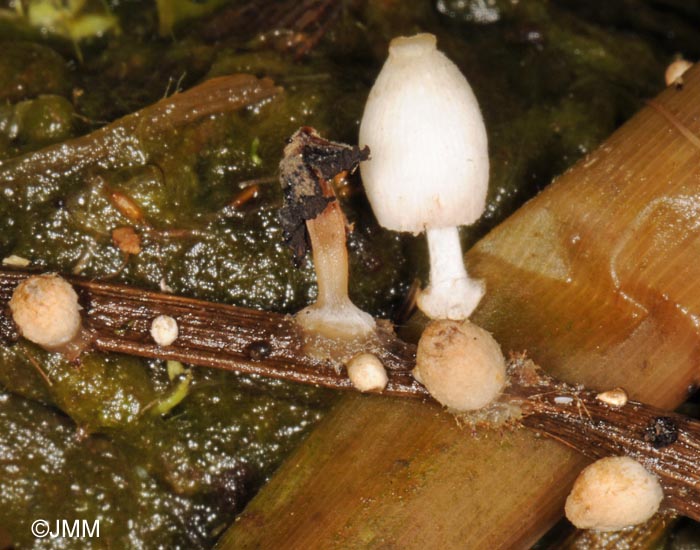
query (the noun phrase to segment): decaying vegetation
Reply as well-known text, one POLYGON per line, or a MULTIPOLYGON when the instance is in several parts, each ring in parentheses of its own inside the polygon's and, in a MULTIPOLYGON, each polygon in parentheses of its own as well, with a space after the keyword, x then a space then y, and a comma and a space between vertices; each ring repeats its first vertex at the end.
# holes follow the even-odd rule
MULTIPOLYGON (((334 409, 335 392, 189 365, 197 355, 177 347, 189 328, 201 331, 200 359, 248 365, 252 374, 290 351, 247 336, 208 340, 222 325, 207 325, 207 313, 240 325, 265 322, 260 310, 286 328, 286 315, 314 302, 312 265, 297 270, 282 243, 278 212, 283 200, 275 175, 286 137, 305 123, 332 139, 355 144, 362 106, 392 36, 424 30, 436 33, 447 54, 468 75, 486 116, 494 170, 486 218, 462 237, 471 245, 572 163, 591 150, 663 87, 663 70, 676 50, 695 58, 697 12, 673 0, 662 0, 663 10, 635 4, 626 34, 614 31, 618 7, 591 14, 569 2, 500 2, 475 13, 477 2, 396 4, 387 2, 153 3, 77 3, 44 22, 30 16, 29 1, 2 4, 0 75, 0 255, 25 269, 76 274, 101 316, 93 322, 109 334, 76 365, 14 337, 7 322, 0 331, 9 341, 0 350, 0 487, 7 501, 0 512, 0 541, 28 545, 27 513, 55 516, 69 493, 76 507, 104 516, 102 537, 116 547, 133 540, 144 546, 209 548, 256 491, 264 487, 221 545, 326 540, 344 546, 376 543, 505 547, 532 542, 558 518, 566 491, 584 462, 557 444, 508 430, 471 439, 449 416, 420 401, 346 395, 334 409), (171 360, 139 359, 105 349, 162 357, 148 338, 148 307, 183 314, 171 360), (264 482, 325 413, 325 419, 267 486, 264 482), (198 299, 226 305, 193 312, 198 299), (297 512, 315 517, 313 534, 297 512), (215 350, 233 341, 232 357, 215 350)), ((655 100, 680 126, 650 107, 584 163, 472 249, 468 265, 494 289, 477 311, 477 321, 495 334, 506 350, 522 350, 558 378, 602 391, 623 385, 632 399, 670 408, 686 399, 695 340, 694 182, 697 150, 677 129, 700 133, 686 105, 698 104, 691 72, 680 90, 674 87, 655 100)), ((425 250, 417 239, 383 232, 371 218, 357 178, 337 181, 336 193, 354 231, 349 234, 350 296, 376 318, 393 318, 415 277, 426 280, 425 250)), ((416 316, 397 330, 409 341, 425 322, 416 316)), ((411 346, 391 352, 400 365, 410 363, 411 346)), ((7 269, 3 292, 23 274, 7 269)), ((278 332, 293 341, 293 329, 278 332)))

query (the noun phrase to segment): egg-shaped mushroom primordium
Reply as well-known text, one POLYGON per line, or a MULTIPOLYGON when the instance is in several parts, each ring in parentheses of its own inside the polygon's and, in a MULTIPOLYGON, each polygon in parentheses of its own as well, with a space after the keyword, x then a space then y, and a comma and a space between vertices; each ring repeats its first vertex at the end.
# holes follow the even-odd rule
POLYGON ((81 329, 80 307, 77 295, 70 283, 56 274, 43 274, 29 277, 20 283, 15 289, 9 304, 13 319, 23 337, 48 350, 61 350, 79 337, 81 329))
POLYGON ((356 389, 362 392, 375 391, 382 391, 386 386, 388 382, 388 376, 385 368, 377 356, 370 353, 360 353, 349 360, 346 366, 348 374, 348 376, 356 389))
POLYGON ((176 319, 167 315, 160 315, 153 319, 150 329, 150 333, 153 339, 159 346, 166 347, 171 345, 179 336, 179 328, 176 319))
POLYGON ((369 146, 372 158, 361 164, 362 177, 369 201, 380 224, 388 229, 418 233, 426 230, 431 263, 429 287, 418 296, 418 306, 432 318, 467 319, 484 294, 483 284, 467 277, 457 227, 474 223, 484 212, 489 175, 487 135, 478 103, 467 80, 454 63, 436 48, 436 38, 430 34, 419 34, 414 36, 396 38, 390 44, 389 55, 369 95, 360 127, 360 147, 369 146))
POLYGON ((418 344, 414 377, 422 383, 436 400, 453 411, 458 412, 475 410, 485 407, 495 400, 504 388, 506 379, 506 364, 500 347, 491 334, 469 321, 435 320, 426 327, 418 344))
POLYGON ((683 75, 692 67, 693 63, 682 58, 678 58, 668 65, 664 75, 666 86, 677 85, 683 85, 683 75))
POLYGON ((596 461, 583 470, 577 479, 566 502, 565 509, 567 518, 577 527, 583 529, 593 529, 601 531, 614 531, 645 522, 658 510, 663 497, 663 491, 657 478, 632 457, 623 456, 604 458, 596 461))

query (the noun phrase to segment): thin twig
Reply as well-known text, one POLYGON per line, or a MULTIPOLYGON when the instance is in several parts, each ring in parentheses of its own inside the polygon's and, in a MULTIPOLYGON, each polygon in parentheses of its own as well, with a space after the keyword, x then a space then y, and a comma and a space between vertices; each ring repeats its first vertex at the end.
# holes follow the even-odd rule
POLYGON ((54 385, 48 376, 44 371, 36 360, 29 352, 25 350, 21 350, 21 352, 35 369, 43 379, 50 388, 54 385))
POLYGON ((523 416, 520 421, 524 426, 552 437, 592 459, 626 455, 637 460, 658 476, 665 493, 665 506, 695 520, 700 519, 700 422, 684 416, 632 401, 620 406, 612 406, 599 399, 597 392, 559 382, 545 374, 538 366, 522 357, 516 357, 509 366, 509 380, 511 384, 503 398, 510 403, 520 405, 523 416), (579 403, 587 412, 586 416, 579 413, 579 403))
MULTIPOLYGON (((217 368, 339 389, 354 389, 341 362, 330 358, 321 359, 304 352, 308 339, 291 316, 208 302, 162 293, 151 292, 128 286, 98 282, 66 276, 78 293, 84 310, 83 326, 92 334, 92 347, 97 350, 118 352, 145 357, 179 361, 190 364, 217 368), (150 323, 157 315, 168 315, 176 318, 179 328, 179 337, 171 346, 159 347, 150 336, 150 323)), ((414 361, 415 347, 396 339, 387 328, 379 331, 381 345, 373 350, 381 359, 388 371, 389 383, 383 394, 425 398, 427 392, 410 374, 414 361)), ((32 273, 26 271, 0 270, 0 334, 7 342, 18 338, 9 315, 7 304, 16 285, 32 273)))
POLYGON ((285 0, 281 2, 255 0, 241 5, 235 5, 218 11, 202 27, 202 35, 209 40, 218 40, 232 35, 250 38, 256 34, 262 42, 270 43, 276 49, 291 53, 298 59, 309 53, 320 41, 340 14, 342 3, 338 0, 285 0))

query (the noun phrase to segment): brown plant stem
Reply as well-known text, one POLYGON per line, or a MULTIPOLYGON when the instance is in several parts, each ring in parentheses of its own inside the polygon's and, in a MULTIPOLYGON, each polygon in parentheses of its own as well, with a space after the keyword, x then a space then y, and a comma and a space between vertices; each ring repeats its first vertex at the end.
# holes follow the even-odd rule
POLYGON ((592 459, 626 455, 642 463, 646 469, 657 475, 664 490, 664 506, 698 521, 700 515, 700 421, 630 400, 622 406, 612 406, 599 399, 599 393, 554 380, 530 361, 520 357, 511 361, 509 368, 509 381, 511 385, 506 391, 506 399, 512 404, 519 404, 523 416, 521 421, 524 426, 553 438, 592 459))
MULTIPOLYGON (((341 365, 329 360, 321 361, 305 353, 305 337, 295 320, 287 316, 146 291, 122 285, 93 282, 71 278, 85 310, 85 330, 90 333, 93 349, 171 360, 339 389, 354 389, 341 365), (178 321, 180 336, 171 346, 158 347, 149 335, 150 323, 157 315, 170 315, 178 321)), ((516 415, 524 426, 547 435, 592 459, 613 455, 630 455, 661 479, 667 507, 700 521, 700 473, 696 466, 700 461, 700 422, 646 405, 630 401, 622 407, 609 406, 597 398, 598 393, 557 381, 523 356, 515 356, 509 364, 509 385, 500 402, 511 410, 510 416, 516 415)), ((409 373, 414 365, 414 348, 396 339, 390 339, 394 349, 374 350, 384 361, 390 380, 383 394, 402 397, 429 398, 425 390, 409 373)), ((6 315, 8 302, 15 286, 29 274, 25 272, 0 270, 0 302, 6 315)), ((18 335, 5 331, 5 339, 15 339, 18 335)), ((3 325, 11 328, 12 320, 6 316, 3 325)))
MULTIPOLYGON (((217 368, 339 389, 354 389, 341 364, 329 358, 321 360, 304 353, 306 338, 298 325, 290 316, 213 303, 162 293, 151 292, 128 286, 98 282, 66 276, 75 288, 84 309, 83 322, 85 330, 91 335, 93 349, 154 358, 176 360, 190 364, 217 368), (180 335, 171 346, 159 347, 150 336, 150 324, 157 315, 169 315, 177 320, 180 335)), ((416 348, 393 337, 389 330, 379 328, 380 345, 372 351, 381 358, 388 372, 389 384, 383 393, 390 395, 424 397, 428 393, 410 375, 416 348)), ((7 305, 17 284, 33 273, 5 269, 0 271, 0 334, 7 342, 18 338, 7 305)))
POLYGON ((202 34, 206 40, 218 40, 232 34, 247 36, 257 33, 259 42, 269 43, 277 50, 292 53, 297 60, 310 52, 318 43, 338 17, 342 8, 342 3, 335 0, 289 0, 278 2, 254 0, 241 5, 235 5, 221 9, 202 26, 202 34))

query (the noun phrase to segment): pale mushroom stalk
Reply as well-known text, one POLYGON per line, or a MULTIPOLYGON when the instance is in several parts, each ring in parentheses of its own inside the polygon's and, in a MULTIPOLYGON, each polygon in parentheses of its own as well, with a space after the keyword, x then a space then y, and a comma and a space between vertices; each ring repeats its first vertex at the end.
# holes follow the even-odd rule
POLYGON ((426 233, 428 244, 430 260, 430 285, 418 295, 417 302, 422 311, 430 311, 433 318, 459 319, 466 319, 477 306, 485 292, 484 285, 481 281, 471 279, 468 275, 465 266, 459 236, 458 227, 451 227, 427 229, 426 233))
POLYGON ((297 319, 305 328, 331 338, 356 337, 366 335, 374 330, 375 323, 371 315, 361 310, 353 304, 348 295, 349 269, 345 230, 346 224, 345 218, 337 201, 330 202, 325 210, 315 218, 307 221, 306 225, 311 244, 318 288, 317 302, 299 312, 297 319))
POLYGON ((280 211, 280 217, 285 233, 285 239, 292 249, 298 262, 304 258, 307 250, 307 233, 311 246, 318 287, 317 302, 296 314, 296 321, 308 332, 331 339, 350 340, 367 337, 374 333, 376 326, 373 317, 356 307, 348 296, 349 267, 346 237, 347 221, 335 196, 331 182, 337 175, 354 170, 360 161, 368 157, 370 151, 323 139, 316 131, 309 127, 302 127, 290 138, 280 165, 280 178, 285 194, 285 205, 280 211))
POLYGON ((314 258, 314 266, 317 278, 318 294, 316 307, 344 310, 351 303, 348 297, 348 258, 345 240, 344 216, 340 210, 338 203, 334 201, 327 206, 323 213, 306 223, 314 258))

